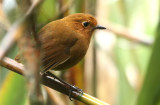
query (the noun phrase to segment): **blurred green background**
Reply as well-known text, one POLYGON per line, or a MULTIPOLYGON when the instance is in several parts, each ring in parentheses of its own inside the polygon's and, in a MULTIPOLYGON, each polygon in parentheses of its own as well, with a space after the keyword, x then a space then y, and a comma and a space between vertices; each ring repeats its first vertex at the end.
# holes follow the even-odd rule
MULTIPOLYGON (((83 13, 89 13, 95 16, 99 24, 108 28, 104 31, 100 30, 95 32, 89 49, 84 60, 69 70, 61 72, 57 71, 55 72, 59 73, 61 78, 70 83, 79 87, 84 90, 84 92, 94 96, 112 105, 160 105, 160 33, 160 20, 159 16, 160 10, 160 0, 43 0, 34 12, 36 29, 37 32, 43 26, 49 22, 57 19, 62 18, 70 14, 82 12, 83 13)), ((29 105, 28 100, 28 96, 27 87, 25 83, 25 78, 0 66, 0 105, 29 105)), ((12 25, 14 23, 20 18, 24 11, 28 8, 25 4, 28 0, 0 0, 0 42, 8 30, 12 25)), ((44 91, 45 96, 47 101, 46 105, 83 105, 83 103, 76 101, 70 101, 68 97, 55 91, 52 98, 44 91)), ((14 58, 18 52, 17 44, 15 44, 13 48, 11 48, 7 56, 11 58, 14 58)))

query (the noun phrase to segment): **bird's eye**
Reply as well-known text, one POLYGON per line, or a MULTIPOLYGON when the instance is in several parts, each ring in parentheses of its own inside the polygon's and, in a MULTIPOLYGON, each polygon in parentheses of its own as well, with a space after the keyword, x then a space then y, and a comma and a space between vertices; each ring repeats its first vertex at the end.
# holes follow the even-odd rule
POLYGON ((81 24, 85 27, 87 27, 89 24, 89 22, 86 21, 81 24))

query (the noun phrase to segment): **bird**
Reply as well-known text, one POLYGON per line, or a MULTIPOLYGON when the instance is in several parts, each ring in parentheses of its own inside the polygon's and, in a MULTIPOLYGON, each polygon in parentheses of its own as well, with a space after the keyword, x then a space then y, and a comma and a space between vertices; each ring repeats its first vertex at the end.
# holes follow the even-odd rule
POLYGON ((50 70, 64 70, 70 68, 75 65, 81 60, 82 60, 86 53, 89 46, 92 35, 95 30, 100 29, 106 29, 106 28, 97 24, 97 21, 94 16, 91 15, 86 13, 76 13, 67 16, 61 19, 53 21, 42 27, 38 33, 39 43, 40 41, 41 47, 40 46, 41 55, 42 71, 40 72, 44 73, 50 70))
MULTIPOLYGON (((64 81, 59 78, 49 71, 52 70, 59 70, 59 71, 68 69, 75 65, 81 60, 83 59, 88 49, 93 32, 98 29, 106 29, 106 28, 97 24, 97 21, 94 16, 91 15, 86 13, 76 13, 67 16, 61 19, 53 21, 49 23, 40 29, 41 30, 37 33, 38 43, 40 45, 33 45, 32 47, 36 48, 40 48, 40 62, 41 66, 40 67, 40 74, 42 77, 45 76, 50 76, 57 80, 65 85, 70 87, 69 92, 69 99, 72 100, 72 92, 75 91, 83 95, 83 91, 77 87, 73 85, 71 85, 64 81)), ((20 63, 24 61, 23 57, 21 53, 19 53, 15 58, 16 61, 20 63)))

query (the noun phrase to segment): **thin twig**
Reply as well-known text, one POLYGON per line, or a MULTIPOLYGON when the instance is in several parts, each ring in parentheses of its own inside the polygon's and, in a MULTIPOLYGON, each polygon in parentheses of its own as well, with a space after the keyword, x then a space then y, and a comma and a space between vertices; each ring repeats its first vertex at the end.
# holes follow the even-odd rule
MULTIPOLYGON (((47 72, 48 73, 46 73, 40 76, 42 76, 42 84, 51 88, 60 92, 64 94, 69 95, 71 87, 59 81, 52 76, 52 74, 47 72)), ((76 100, 80 101, 89 105, 110 105, 100 100, 89 95, 85 93, 82 95, 79 93, 75 91, 72 91, 72 95, 71 93, 72 98, 76 99, 76 100)), ((22 64, 18 63, 15 61, 9 58, 5 57, 1 62, 0 60, 0 65, 1 65, 19 74, 24 75, 24 66, 22 64)))
POLYGON ((27 17, 31 15, 35 8, 39 5, 42 0, 31 0, 32 2, 32 4, 25 14, 24 17, 27 17))
POLYGON ((114 33, 118 36, 125 38, 128 40, 136 42, 144 45, 149 46, 153 44, 153 39, 146 39, 146 37, 141 38, 137 36, 148 36, 141 33, 138 33, 130 30, 123 27, 121 27, 117 25, 109 24, 107 28, 108 28, 108 31, 110 31, 114 33))
POLYGON ((5 36, 2 40, 0 46, 0 60, 2 60, 2 59, 7 53, 9 49, 10 49, 13 44, 14 46, 15 41, 20 38, 20 37, 23 33, 26 27, 26 25, 22 22, 24 21, 20 20, 18 21, 13 25, 5 36))

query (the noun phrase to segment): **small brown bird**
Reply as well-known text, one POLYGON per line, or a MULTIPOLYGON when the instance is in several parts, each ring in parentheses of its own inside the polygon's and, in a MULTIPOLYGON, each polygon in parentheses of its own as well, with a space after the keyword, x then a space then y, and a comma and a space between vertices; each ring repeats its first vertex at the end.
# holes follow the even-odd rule
POLYGON ((97 25, 96 19, 91 15, 83 13, 76 13, 63 18, 64 19, 57 20, 49 23, 42 28, 38 34, 40 42, 41 42, 42 57, 43 71, 41 72, 45 72, 52 69, 55 70, 63 70, 71 67, 78 63, 85 55, 89 46, 90 40, 93 32, 97 29, 105 29, 107 28, 97 25))

